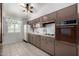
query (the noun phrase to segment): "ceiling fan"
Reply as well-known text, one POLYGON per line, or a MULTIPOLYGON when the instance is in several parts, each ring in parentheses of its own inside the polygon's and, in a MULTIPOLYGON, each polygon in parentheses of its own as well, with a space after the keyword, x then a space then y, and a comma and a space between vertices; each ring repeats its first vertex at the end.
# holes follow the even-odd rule
POLYGON ((22 11, 24 12, 28 12, 33 13, 32 9, 33 11, 33 5, 32 7, 30 3, 24 3, 24 5, 19 5, 24 8, 26 9, 22 11))

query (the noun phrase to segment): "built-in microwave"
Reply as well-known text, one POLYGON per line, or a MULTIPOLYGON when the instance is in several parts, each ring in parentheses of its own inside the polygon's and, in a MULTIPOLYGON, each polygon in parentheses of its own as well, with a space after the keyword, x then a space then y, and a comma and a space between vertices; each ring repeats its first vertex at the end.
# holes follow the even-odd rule
POLYGON ((79 22, 75 19, 71 19, 67 20, 57 20, 56 24, 59 25, 73 25, 78 23, 79 22))
POLYGON ((77 20, 66 20, 65 19, 64 24, 76 24, 77 22, 77 20))

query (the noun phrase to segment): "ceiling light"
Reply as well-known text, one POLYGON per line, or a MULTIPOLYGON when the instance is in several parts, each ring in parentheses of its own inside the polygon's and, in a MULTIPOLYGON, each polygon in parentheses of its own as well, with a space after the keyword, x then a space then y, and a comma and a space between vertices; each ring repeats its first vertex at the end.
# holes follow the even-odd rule
POLYGON ((33 5, 32 7, 31 3, 26 3, 19 5, 24 8, 26 8, 22 11, 24 12, 28 12, 33 13, 33 5))

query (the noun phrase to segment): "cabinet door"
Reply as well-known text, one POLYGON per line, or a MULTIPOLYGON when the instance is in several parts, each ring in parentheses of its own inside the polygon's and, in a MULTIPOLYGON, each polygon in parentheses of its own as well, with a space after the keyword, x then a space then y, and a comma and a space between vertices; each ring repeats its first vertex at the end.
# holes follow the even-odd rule
POLYGON ((37 45, 37 35, 34 35, 33 38, 33 43, 36 47, 37 45))
POLYGON ((54 55, 54 39, 50 37, 48 37, 46 41, 47 41, 46 47, 47 45, 46 49, 49 54, 54 55))
POLYGON ((77 50, 76 46, 71 45, 73 46, 63 43, 64 42, 55 41, 55 55, 58 56, 76 56, 77 55, 76 50, 77 50))
POLYGON ((41 49, 45 51, 46 51, 46 40, 44 36, 41 36, 41 49))
POLYGON ((55 21, 57 17, 56 16, 56 12, 52 12, 54 13, 51 13, 47 15, 48 19, 47 21, 48 23, 51 22, 55 22, 55 21))
POLYGON ((42 17, 42 23, 47 23, 47 19, 48 19, 47 15, 46 15, 42 17))
POLYGON ((54 12, 49 14, 48 14, 42 17, 42 22, 44 23, 48 23, 55 22, 56 18, 56 12, 54 12))
POLYGON ((30 34, 28 34, 27 38, 28 36, 28 42, 30 42, 30 34))
POLYGON ((32 38, 31 40, 32 36, 31 34, 28 34, 28 42, 32 43, 32 38))
POLYGON ((50 37, 42 37, 41 42, 41 49, 42 49, 48 53, 52 55, 54 55, 54 39, 50 37))
POLYGON ((34 44, 34 39, 33 34, 30 34, 30 43, 34 44))
POLYGON ((37 37, 34 35, 32 35, 32 41, 34 45, 36 45, 36 41, 37 37))
POLYGON ((63 19, 76 18, 77 14, 77 4, 74 4, 74 5, 64 8, 58 11, 57 10, 57 15, 58 19, 61 19, 59 20, 63 19))
POLYGON ((36 46, 40 48, 40 43, 41 39, 39 35, 36 35, 37 38, 34 40, 36 40, 35 45, 36 43, 36 46))

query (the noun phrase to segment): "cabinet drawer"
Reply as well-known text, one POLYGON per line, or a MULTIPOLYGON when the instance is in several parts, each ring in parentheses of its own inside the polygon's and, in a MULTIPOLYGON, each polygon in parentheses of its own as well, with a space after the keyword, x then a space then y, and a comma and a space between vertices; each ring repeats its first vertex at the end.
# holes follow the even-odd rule
POLYGON ((76 46, 72 46, 62 43, 64 42, 55 41, 55 55, 58 56, 76 56, 77 55, 76 50, 77 52, 77 47, 76 46))

